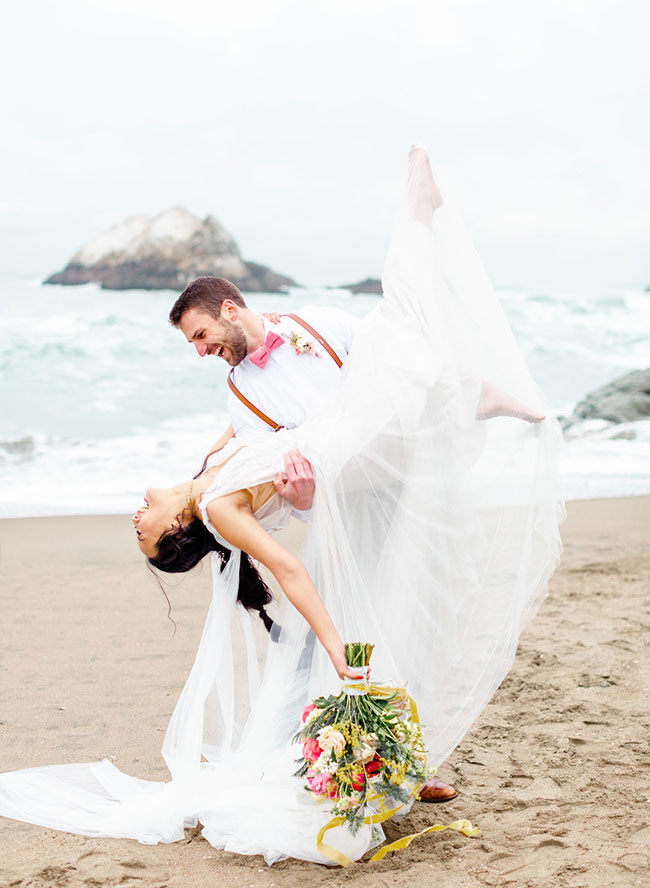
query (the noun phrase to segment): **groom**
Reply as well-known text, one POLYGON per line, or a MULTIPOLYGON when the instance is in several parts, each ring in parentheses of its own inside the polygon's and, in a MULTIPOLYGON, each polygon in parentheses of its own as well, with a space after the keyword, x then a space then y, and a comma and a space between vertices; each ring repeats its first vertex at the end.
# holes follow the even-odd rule
MULTIPOLYGON (((342 378, 341 368, 350 350, 358 322, 353 316, 333 307, 305 307, 297 314, 263 317, 249 310, 238 288, 225 279, 205 276, 196 279, 186 287, 171 309, 169 319, 195 347, 199 356, 216 355, 232 366, 228 379, 229 390, 227 406, 231 424, 210 450, 219 450, 234 435, 243 438, 250 433, 296 427, 318 411, 328 397, 335 397, 342 378)), ((278 494, 291 502, 296 512, 308 512, 313 502, 314 482, 311 465, 299 452, 293 451, 285 458, 286 480, 279 472, 274 481, 278 494)), ((430 802, 445 802, 457 796, 456 789, 443 782, 432 778, 420 788, 420 799, 430 802)))
MULTIPOLYGON (((273 323, 248 308, 239 290, 227 280, 213 277, 199 277, 185 289, 172 308, 169 317, 172 324, 179 328, 201 357, 216 355, 231 365, 227 406, 231 424, 211 449, 221 449, 233 434, 241 437, 262 431, 274 431, 281 427, 294 428, 317 412, 326 398, 334 395, 341 382, 341 367, 350 349, 358 320, 345 312, 329 307, 310 307, 300 310, 300 315, 272 316, 279 323, 273 323)), ((275 485, 279 494, 290 501, 298 511, 309 510, 313 496, 313 476, 309 462, 294 451, 287 463, 287 481, 280 475, 276 476, 275 485)))

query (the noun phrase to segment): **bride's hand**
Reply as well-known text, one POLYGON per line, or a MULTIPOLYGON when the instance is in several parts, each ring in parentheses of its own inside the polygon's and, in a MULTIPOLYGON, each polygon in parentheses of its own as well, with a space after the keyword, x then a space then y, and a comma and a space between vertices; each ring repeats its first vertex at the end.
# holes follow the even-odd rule
POLYGON ((328 654, 340 679, 355 679, 365 681, 365 675, 359 673, 357 668, 348 666, 345 657, 345 649, 343 645, 335 651, 328 654))
POLYGON ((278 312, 267 312, 262 315, 269 320, 271 324, 277 324, 280 322, 281 316, 278 312))

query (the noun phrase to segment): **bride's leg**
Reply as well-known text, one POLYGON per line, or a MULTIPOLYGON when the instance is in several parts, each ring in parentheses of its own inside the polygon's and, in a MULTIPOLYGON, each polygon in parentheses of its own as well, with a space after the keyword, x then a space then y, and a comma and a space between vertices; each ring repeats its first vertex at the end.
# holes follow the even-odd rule
POLYGON ((476 417, 479 421, 501 416, 509 416, 533 423, 537 423, 545 419, 544 415, 536 412, 504 391, 498 388, 485 380, 482 380, 481 392, 476 417))
MULTIPOLYGON (((412 145, 409 153, 408 168, 408 211, 409 219, 420 222, 431 229, 434 212, 443 204, 442 196, 433 176, 427 152, 423 147, 412 145)), ((483 380, 477 412, 477 419, 484 420, 500 416, 509 416, 533 423, 541 422, 545 417, 487 381, 483 380)))

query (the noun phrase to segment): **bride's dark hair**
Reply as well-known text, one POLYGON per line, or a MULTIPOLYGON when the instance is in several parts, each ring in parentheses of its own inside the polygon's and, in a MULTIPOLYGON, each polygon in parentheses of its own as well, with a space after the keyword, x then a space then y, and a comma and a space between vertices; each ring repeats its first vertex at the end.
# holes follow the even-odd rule
MULTIPOLYGON (((231 557, 231 551, 219 543, 199 518, 192 518, 189 523, 164 533, 157 542, 157 556, 148 559, 149 564, 161 571, 169 573, 179 573, 189 571, 209 552, 214 551, 220 556, 222 572, 231 557)), ((239 572, 239 583, 237 599, 246 609, 257 611, 267 629, 270 633, 274 622, 267 613, 265 607, 272 599, 272 594, 247 554, 242 551, 239 572)))

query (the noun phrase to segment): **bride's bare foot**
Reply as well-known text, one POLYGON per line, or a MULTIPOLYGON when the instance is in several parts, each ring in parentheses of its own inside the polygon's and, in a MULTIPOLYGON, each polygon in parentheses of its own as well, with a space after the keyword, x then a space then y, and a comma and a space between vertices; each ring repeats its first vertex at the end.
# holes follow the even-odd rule
POLYGON ((436 209, 442 206, 443 200, 439 189, 433 177, 428 155, 423 147, 416 145, 412 145, 409 152, 408 173, 409 217, 430 227, 432 223, 432 216, 436 209))
POLYGON ((538 423, 545 419, 544 415, 536 412, 497 387, 483 380, 476 418, 480 420, 485 420, 500 416, 507 416, 517 418, 532 423, 538 423))

